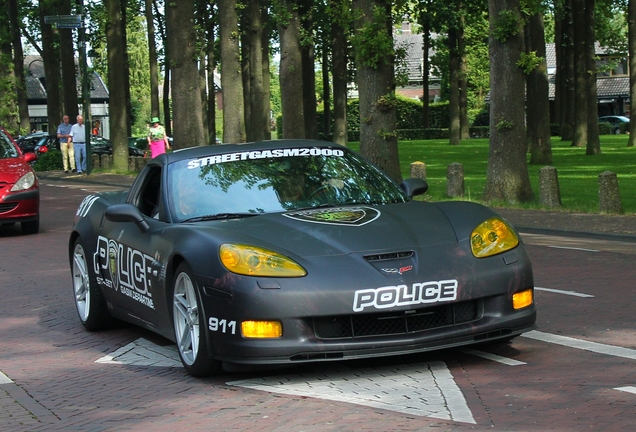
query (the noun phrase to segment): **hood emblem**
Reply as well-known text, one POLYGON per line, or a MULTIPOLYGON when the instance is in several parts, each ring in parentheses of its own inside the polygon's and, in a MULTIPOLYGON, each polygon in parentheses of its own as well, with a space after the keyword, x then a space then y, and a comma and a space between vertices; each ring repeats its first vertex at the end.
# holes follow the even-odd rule
POLYGON ((409 265, 410 266, 405 266, 398 268, 386 268, 380 269, 384 272, 390 274, 397 274, 401 275, 406 272, 412 270, 413 266, 409 265))
POLYGON ((379 211, 370 207, 340 207, 336 208, 314 209, 285 213, 284 216, 289 218, 301 221, 326 224, 353 226, 361 226, 371 222, 381 216, 379 211))

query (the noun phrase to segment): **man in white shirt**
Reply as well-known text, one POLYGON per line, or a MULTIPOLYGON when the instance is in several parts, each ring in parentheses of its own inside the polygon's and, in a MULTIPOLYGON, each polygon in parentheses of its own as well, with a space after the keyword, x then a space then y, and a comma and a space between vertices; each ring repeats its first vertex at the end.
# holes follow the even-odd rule
POLYGON ((84 117, 78 114, 77 119, 77 123, 72 126, 71 129, 70 136, 72 137, 73 145, 75 152, 76 167, 78 173, 86 172, 87 161, 86 148, 86 131, 84 123, 83 125, 84 117))

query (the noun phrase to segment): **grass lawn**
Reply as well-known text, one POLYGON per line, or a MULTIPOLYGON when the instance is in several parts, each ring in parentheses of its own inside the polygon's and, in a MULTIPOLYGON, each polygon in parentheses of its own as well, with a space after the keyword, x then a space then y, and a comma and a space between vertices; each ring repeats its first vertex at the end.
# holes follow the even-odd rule
MULTIPOLYGON (((636 147, 627 147, 628 135, 602 135, 601 140, 601 155, 585 156, 585 148, 571 147, 570 141, 561 141, 559 137, 552 137, 553 166, 557 169, 563 210, 593 213, 598 211, 598 175, 608 170, 617 174, 623 210, 627 214, 636 214, 636 147)), ((463 164, 465 180, 465 200, 480 201, 485 185, 489 149, 487 139, 472 139, 463 141, 460 146, 450 146, 447 140, 399 141, 400 165, 404 178, 410 177, 410 164, 416 161, 425 162, 429 190, 425 199, 435 201, 452 199, 446 196, 446 172, 449 164, 456 162, 463 164)), ((514 206, 526 208, 543 208, 538 204, 539 186, 539 170, 545 165, 527 165, 535 198, 534 202, 514 206)), ((359 150, 359 143, 349 143, 349 147, 355 150, 359 150)), ((507 206, 500 203, 492 203, 498 206, 507 206)))

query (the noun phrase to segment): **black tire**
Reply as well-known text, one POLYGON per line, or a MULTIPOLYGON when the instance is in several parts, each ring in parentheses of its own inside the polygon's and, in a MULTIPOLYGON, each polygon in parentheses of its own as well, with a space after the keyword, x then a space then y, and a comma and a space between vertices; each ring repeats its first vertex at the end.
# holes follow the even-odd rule
POLYGON ((113 320, 109 313, 102 293, 98 286, 94 275, 90 270, 86 254, 86 249, 79 237, 74 244, 73 249, 70 255, 70 261, 73 283, 73 291, 76 307, 81 323, 87 330, 92 331, 102 330, 108 328, 112 325, 113 320))
POLYGON ((39 232, 39 219, 37 219, 37 220, 25 222, 21 222, 21 227, 22 233, 26 235, 35 234, 39 232))
POLYGON ((200 291, 189 266, 185 263, 181 263, 176 270, 172 290, 172 317, 175 339, 182 364, 188 373, 193 376, 202 377, 213 375, 220 369, 220 361, 213 359, 209 354, 206 330, 207 328, 200 298, 200 291))

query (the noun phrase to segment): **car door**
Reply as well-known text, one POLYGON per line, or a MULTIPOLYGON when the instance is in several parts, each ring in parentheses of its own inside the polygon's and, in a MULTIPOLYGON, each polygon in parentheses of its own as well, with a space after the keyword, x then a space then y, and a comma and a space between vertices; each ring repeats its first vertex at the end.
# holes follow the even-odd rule
POLYGON ((161 173, 161 167, 157 167, 147 168, 141 174, 130 193, 128 203, 138 207, 149 227, 146 231, 133 222, 117 222, 105 220, 102 233, 98 241, 97 256, 102 257, 99 266, 112 282, 114 289, 111 293, 110 300, 123 309, 130 315, 141 321, 151 328, 158 324, 158 313, 163 313, 166 308, 163 294, 165 287, 165 260, 169 253, 170 242, 161 235, 167 224, 159 217, 161 173))

